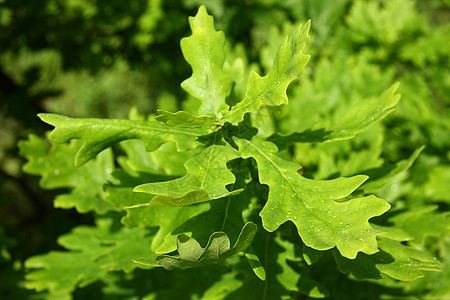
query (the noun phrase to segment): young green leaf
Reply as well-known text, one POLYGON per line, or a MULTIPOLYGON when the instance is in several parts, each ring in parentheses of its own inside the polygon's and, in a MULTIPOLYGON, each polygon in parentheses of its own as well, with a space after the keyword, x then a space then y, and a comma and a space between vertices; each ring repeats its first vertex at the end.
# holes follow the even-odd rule
POLYGON ((417 206, 406 211, 398 214, 390 218, 389 221, 397 227, 402 229, 413 237, 412 242, 416 244, 422 245, 425 241, 427 237, 439 237, 447 235, 450 231, 450 211, 441 212, 437 211, 438 207, 437 205, 428 205, 430 206, 417 207, 417 206))
POLYGON ((369 254, 373 254, 378 251, 375 231, 371 227, 368 222, 369 218, 381 215, 389 209, 390 205, 385 201, 374 196, 354 199, 343 202, 335 201, 346 197, 365 181, 367 177, 362 175, 346 178, 342 177, 327 181, 307 179, 298 174, 299 165, 284 160, 275 155, 276 149, 275 144, 257 139, 248 140, 236 139, 240 152, 244 158, 252 157, 257 160, 260 182, 269 186, 269 197, 266 204, 260 213, 264 228, 269 231, 273 231, 286 221, 292 221, 297 227, 299 235, 307 246, 319 250, 325 250, 336 246, 342 255, 349 258, 354 258, 359 251, 369 254))
POLYGON ((286 136, 275 134, 268 139, 276 144, 280 149, 284 148, 290 144, 297 142, 307 143, 324 142, 329 142, 337 140, 351 139, 357 134, 365 130, 370 126, 384 118, 394 110, 400 99, 400 95, 395 93, 400 83, 395 83, 378 98, 374 98, 362 101, 356 105, 351 107, 339 121, 331 125, 316 125, 314 130, 310 129, 300 133, 294 133, 286 136))
POLYGON ((56 127, 49 135, 50 140, 57 143, 64 143, 72 139, 82 139, 83 145, 79 150, 75 159, 75 165, 80 166, 96 156, 100 152, 114 144, 124 140, 133 139, 140 139, 145 145, 146 150, 150 151, 154 150, 167 141, 174 141, 180 151, 195 147, 197 145, 196 138, 207 133, 207 129, 201 128, 195 129, 187 128, 174 128, 160 122, 148 120, 148 121, 123 120, 103 119, 76 119, 54 114, 39 114, 39 117, 45 122, 56 127))
POLYGON ((157 120, 165 123, 170 126, 176 127, 193 128, 209 126, 213 126, 217 125, 217 121, 213 118, 208 116, 194 116, 189 113, 184 111, 180 111, 176 113, 173 113, 162 110, 157 110, 160 115, 156 116, 157 120))
POLYGON ((143 184, 136 187, 133 191, 142 192, 157 195, 148 202, 142 206, 152 206, 156 205, 173 206, 184 206, 207 201, 224 197, 240 192, 239 190, 230 192, 226 188, 226 186, 235 182, 235 177, 227 167, 227 162, 239 157, 238 152, 227 143, 219 144, 215 142, 205 149, 198 155, 188 160, 185 165, 187 172, 183 177, 170 181, 143 184))
POLYGON ((393 165, 384 166, 379 168, 369 170, 364 172, 370 179, 360 188, 366 193, 375 193, 379 189, 390 182, 396 176, 407 171, 411 167, 425 147, 423 146, 419 148, 407 159, 400 161, 393 165))
POLYGON ((290 83, 301 75, 311 56, 306 55, 302 52, 308 43, 310 38, 308 34, 310 27, 310 20, 308 22, 297 27, 290 39, 286 39, 280 46, 274 60, 272 69, 266 76, 262 77, 253 71, 249 74, 245 98, 240 102, 236 104, 222 120, 222 122, 238 123, 242 121, 245 114, 251 112, 259 110, 264 105, 277 106, 288 103, 286 91, 290 83))
POLYGON ((422 271, 441 271, 441 263, 434 257, 425 251, 411 247, 403 245, 399 242, 381 238, 379 241, 379 246, 382 251, 390 254, 395 261, 390 264, 386 264, 380 263, 375 266, 381 272, 395 279, 403 281, 412 281, 425 275, 422 271))
POLYGON ((223 112, 228 109, 225 99, 230 90, 232 81, 228 74, 222 69, 225 59, 224 49, 225 39, 224 33, 215 31, 213 18, 207 14, 205 6, 201 6, 198 11, 197 16, 188 18, 192 32, 192 36, 181 39, 181 47, 185 60, 191 65, 193 72, 192 76, 186 80, 181 84, 182 88, 194 97, 202 101, 199 110, 199 114, 213 117, 217 119, 221 118, 223 112))

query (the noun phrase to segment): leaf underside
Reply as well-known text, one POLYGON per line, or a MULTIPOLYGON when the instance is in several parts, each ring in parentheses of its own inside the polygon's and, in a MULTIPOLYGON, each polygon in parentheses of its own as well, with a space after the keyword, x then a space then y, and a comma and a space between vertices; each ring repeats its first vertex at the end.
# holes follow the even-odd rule
MULTIPOLYGON (((249 247, 256 233, 257 228, 255 224, 251 222, 249 222, 244 225, 234 246, 230 249, 230 241, 225 232, 215 232, 210 237, 206 247, 202 248, 198 242, 193 238, 183 234, 179 235, 177 239, 177 249, 180 257, 176 257, 167 255, 159 255, 154 258, 160 265, 169 270, 178 269, 195 268, 218 263, 234 255, 239 252, 244 251, 249 247)), ((147 265, 148 259, 144 258, 145 259, 135 259, 134 261, 139 264, 147 265)))

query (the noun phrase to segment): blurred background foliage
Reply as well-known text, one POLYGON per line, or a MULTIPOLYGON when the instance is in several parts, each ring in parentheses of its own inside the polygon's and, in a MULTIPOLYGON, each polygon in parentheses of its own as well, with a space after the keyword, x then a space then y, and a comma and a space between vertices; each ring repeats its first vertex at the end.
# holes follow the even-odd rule
MULTIPOLYGON (((437 204, 440 211, 448 211, 450 172, 450 0, 374 0, 370 1, 350 0, 209 0, 132 0, 128 1, 40 0, 0 0, 0 279, 0 299, 20 299, 27 296, 28 291, 21 289, 23 277, 22 262, 30 256, 58 248, 56 238, 77 224, 92 224, 92 216, 77 214, 74 210, 53 210, 52 200, 58 192, 39 190, 38 179, 21 173, 22 159, 18 156, 17 142, 32 132, 42 136, 48 128, 36 118, 38 112, 54 112, 76 117, 126 118, 131 108, 136 105, 143 114, 155 113, 157 107, 171 111, 192 105, 179 85, 191 72, 180 51, 179 40, 190 34, 187 17, 195 15, 199 5, 204 4, 215 19, 216 28, 225 32, 228 40, 229 56, 240 56, 249 71, 259 63, 265 73, 271 66, 271 59, 283 37, 290 34, 296 23, 312 19, 311 42, 306 51, 313 56, 301 80, 289 89, 292 106, 271 111, 274 123, 265 118, 260 128, 270 135, 275 125, 285 132, 308 130, 316 123, 331 122, 356 101, 382 92, 395 81, 400 81, 401 101, 396 111, 383 124, 372 127, 370 134, 360 135, 355 140, 325 144, 300 144, 290 151, 313 178, 329 178, 336 174, 349 175, 407 158, 422 145, 427 146, 409 173, 393 180, 381 196, 398 206, 437 204)), ((411 285, 410 289, 430 288, 431 280, 411 285)), ((438 286, 442 293, 449 292, 448 287, 438 286)))

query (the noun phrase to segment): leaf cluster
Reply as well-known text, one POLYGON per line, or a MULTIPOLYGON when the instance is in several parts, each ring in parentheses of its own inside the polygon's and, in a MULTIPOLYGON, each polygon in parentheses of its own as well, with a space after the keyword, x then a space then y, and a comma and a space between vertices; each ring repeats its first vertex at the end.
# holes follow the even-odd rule
MULTIPOLYGON (((51 146, 34 134, 20 144, 21 154, 29 161, 23 168, 28 173, 41 176, 41 186, 48 189, 63 188, 69 191, 56 196, 55 207, 76 209, 80 213, 95 212, 95 226, 78 226, 57 241, 68 251, 54 251, 27 259, 25 266, 31 270, 26 276, 28 289, 47 292, 46 298, 70 299, 76 289, 89 289, 94 282, 100 282, 106 295, 133 296, 163 299, 176 297, 177 288, 191 290, 189 296, 205 299, 269 299, 309 297, 347 299, 364 292, 378 299, 381 295, 406 296, 415 292, 440 296, 449 295, 445 287, 430 291, 426 284, 441 274, 448 279, 448 234, 450 226, 447 216, 448 194, 442 179, 448 177, 447 164, 435 162, 429 153, 420 161, 424 148, 418 143, 402 151, 402 138, 386 147, 383 140, 409 129, 418 141, 424 141, 425 127, 438 137, 446 136, 447 121, 434 118, 435 110, 414 95, 403 105, 397 90, 413 95, 416 82, 423 83, 423 78, 404 75, 401 85, 393 83, 397 69, 381 70, 374 58, 392 60, 394 45, 410 42, 403 37, 421 30, 412 20, 416 17, 415 8, 397 0, 385 6, 355 2, 347 17, 348 31, 337 32, 336 44, 343 43, 344 55, 328 58, 326 52, 315 64, 314 72, 305 72, 299 85, 292 83, 303 74, 311 58, 308 52, 310 21, 294 26, 289 38, 280 37, 278 46, 265 45, 261 63, 266 75, 261 75, 261 68, 251 66, 238 51, 227 44, 224 33, 215 29, 213 20, 203 5, 189 22, 193 34, 181 40, 181 50, 193 73, 181 85, 189 96, 183 111, 172 112, 163 110, 146 118, 133 110, 128 119, 73 118, 49 113, 39 114, 41 119, 55 128, 48 136, 51 146), (423 106, 420 113, 428 119, 413 126, 396 126, 397 132, 389 132, 383 122, 415 119, 415 102, 423 106), (419 190, 413 185, 422 178, 409 169, 417 159, 419 166, 428 170, 419 190), (391 13, 406 5, 405 15, 386 29, 380 20, 393 20, 391 13), (360 44, 377 44, 358 56, 347 53, 360 44), (424 195, 439 205, 418 200, 424 195), (353 74, 344 73, 354 65, 353 74), (151 277, 150 284, 145 285, 145 277, 151 277)), ((421 66, 406 50, 399 55, 403 62, 421 66)), ((447 145, 436 137, 427 148, 437 151, 447 145)), ((333 9, 344 14, 345 5, 333 1, 333 9)), ((436 50, 425 59, 434 62, 441 54, 436 50)), ((284 34, 274 30, 272 42, 284 34)), ((319 42, 328 35, 323 31, 318 37, 319 42)), ((446 89, 438 86, 436 90, 440 93, 446 89)), ((314 4, 313 9, 326 14, 314 4)))

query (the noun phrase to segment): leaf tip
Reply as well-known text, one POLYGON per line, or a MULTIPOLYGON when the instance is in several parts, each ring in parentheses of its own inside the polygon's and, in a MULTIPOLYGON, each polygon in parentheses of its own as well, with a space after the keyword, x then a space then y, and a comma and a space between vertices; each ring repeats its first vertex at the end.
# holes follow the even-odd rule
POLYGON ((388 88, 388 90, 386 90, 383 96, 389 96, 393 98, 393 105, 392 107, 396 105, 400 99, 401 98, 401 94, 398 93, 398 89, 400 85, 400 82, 397 81, 388 88))
POLYGON ((40 113, 36 115, 39 117, 37 118, 39 118, 44 122, 46 123, 54 126, 54 120, 60 118, 62 118, 62 116, 56 114, 46 113, 40 113))
POLYGON ((139 185, 135 187, 134 187, 132 191, 135 192, 142 193, 146 192, 145 184, 141 184, 139 185))
POLYGON ((308 33, 311 27, 311 22, 312 22, 310 18, 305 24, 304 27, 305 25, 305 29, 308 33))

